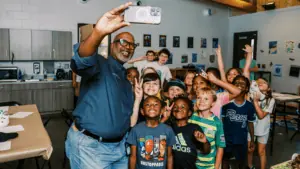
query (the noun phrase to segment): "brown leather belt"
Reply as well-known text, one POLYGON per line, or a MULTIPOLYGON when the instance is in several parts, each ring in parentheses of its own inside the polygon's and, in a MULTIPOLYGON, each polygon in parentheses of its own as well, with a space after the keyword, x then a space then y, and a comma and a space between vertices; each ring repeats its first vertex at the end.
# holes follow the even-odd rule
POLYGON ((87 136, 91 137, 91 138, 95 139, 100 142, 114 143, 122 141, 124 137, 124 135, 120 137, 111 139, 107 139, 96 135, 90 132, 85 129, 82 129, 79 125, 75 123, 74 127, 76 127, 74 128, 81 132, 87 136))

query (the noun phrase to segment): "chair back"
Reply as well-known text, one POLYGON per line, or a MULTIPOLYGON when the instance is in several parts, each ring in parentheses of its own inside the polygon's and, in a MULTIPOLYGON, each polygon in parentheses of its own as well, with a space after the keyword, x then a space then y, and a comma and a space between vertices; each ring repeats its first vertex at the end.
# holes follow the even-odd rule
POLYGON ((2 102, 0 103, 0 107, 5 106, 19 106, 23 104, 20 103, 15 101, 11 101, 9 102, 2 102))

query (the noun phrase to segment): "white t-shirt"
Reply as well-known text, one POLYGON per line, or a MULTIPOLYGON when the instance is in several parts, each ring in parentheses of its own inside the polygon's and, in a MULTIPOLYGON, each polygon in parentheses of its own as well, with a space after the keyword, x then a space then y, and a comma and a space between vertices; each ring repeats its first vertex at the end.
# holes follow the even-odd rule
POLYGON ((262 119, 260 121, 257 117, 257 119, 254 123, 254 135, 257 136, 262 136, 268 134, 270 129, 270 115, 273 111, 274 106, 275 102, 275 99, 273 98, 272 97, 267 106, 266 103, 267 99, 262 100, 264 101, 259 101, 259 104, 261 108, 264 112, 268 112, 269 114, 262 119))
POLYGON ((169 81, 172 77, 172 75, 168 66, 164 65, 159 65, 158 62, 149 62, 151 63, 147 63, 144 68, 151 67, 152 67, 156 70, 159 75, 161 79, 161 85, 163 85, 164 81, 165 80, 169 81))
POLYGON ((148 60, 143 60, 141 61, 135 62, 134 61, 133 66, 136 67, 139 72, 140 76, 141 75, 142 69, 145 67, 147 63, 152 63, 147 61, 148 60))

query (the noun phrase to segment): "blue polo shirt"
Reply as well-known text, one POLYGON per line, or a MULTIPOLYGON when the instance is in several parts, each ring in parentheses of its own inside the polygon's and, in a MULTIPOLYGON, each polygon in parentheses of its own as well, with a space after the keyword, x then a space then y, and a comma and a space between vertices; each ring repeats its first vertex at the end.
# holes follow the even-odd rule
POLYGON ((125 134, 128 130, 130 126, 130 117, 132 113, 134 98, 131 84, 126 77, 126 69, 120 63, 110 56, 107 59, 102 56, 97 54, 97 52, 91 56, 81 58, 78 53, 79 43, 74 46, 74 55, 71 60, 71 67, 73 71, 81 77, 80 93, 77 105, 73 113, 76 123, 82 128, 94 134, 102 137, 106 139, 110 139, 119 137, 125 134))

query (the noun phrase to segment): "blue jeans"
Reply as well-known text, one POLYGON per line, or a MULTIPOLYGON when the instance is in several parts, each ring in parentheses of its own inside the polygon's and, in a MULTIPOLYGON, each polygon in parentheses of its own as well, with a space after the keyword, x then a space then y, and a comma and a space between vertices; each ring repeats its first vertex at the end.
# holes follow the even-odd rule
POLYGON ((71 168, 74 169, 128 169, 128 157, 125 151, 125 142, 127 137, 124 137, 121 142, 114 143, 110 143, 100 142, 90 137, 85 135, 79 131, 75 131, 71 126, 68 132, 66 143, 65 141, 66 154, 70 161, 71 168))

